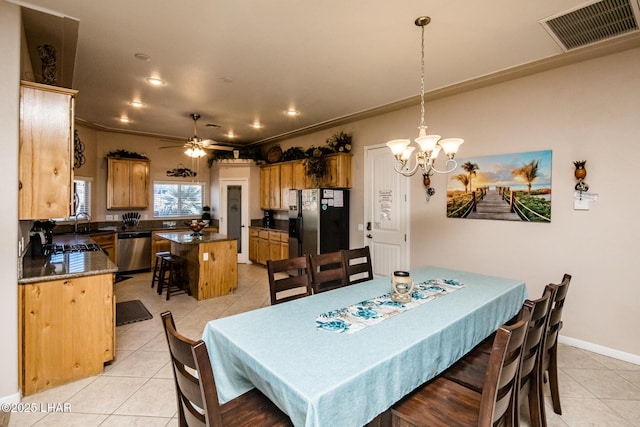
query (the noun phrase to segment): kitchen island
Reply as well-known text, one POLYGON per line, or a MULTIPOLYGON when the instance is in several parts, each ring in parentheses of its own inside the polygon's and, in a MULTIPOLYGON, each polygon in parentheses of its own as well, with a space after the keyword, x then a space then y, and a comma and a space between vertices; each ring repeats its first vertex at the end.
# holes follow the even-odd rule
POLYGON ((183 257, 186 261, 186 266, 188 282, 192 296, 199 300, 217 297, 232 293, 237 287, 238 272, 237 267, 237 239, 217 233, 204 230, 199 234, 195 234, 190 231, 178 232, 157 233, 157 236, 169 240, 171 244, 171 253, 183 257))
POLYGON ((19 379, 22 392, 24 396, 61 384, 102 373, 105 364, 115 359, 115 311, 114 278, 117 267, 102 250, 95 250, 95 243, 87 235, 54 236, 54 247, 49 254, 33 257, 25 256, 20 264, 18 288, 19 317, 18 321, 19 337, 19 379))

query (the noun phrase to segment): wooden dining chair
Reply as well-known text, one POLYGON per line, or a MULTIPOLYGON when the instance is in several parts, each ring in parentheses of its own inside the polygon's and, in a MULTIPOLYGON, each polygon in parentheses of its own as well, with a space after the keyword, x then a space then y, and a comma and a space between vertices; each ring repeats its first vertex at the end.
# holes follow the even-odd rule
POLYGON ((369 247, 367 246, 358 249, 342 250, 343 264, 348 285, 367 281, 373 279, 373 275, 371 259, 369 247))
MULTIPOLYGON (((519 408, 524 399, 528 399, 530 420, 533 427, 541 427, 543 414, 541 408, 543 404, 542 387, 542 378, 541 361, 550 313, 551 302, 556 290, 552 285, 548 285, 540 299, 525 301, 524 306, 528 308, 531 312, 526 340, 523 346, 522 357, 519 378, 519 386, 515 410, 514 426, 519 426, 519 408)), ((489 365, 490 352, 486 352, 484 347, 481 345, 476 347, 443 373, 444 377, 478 392, 483 392, 484 378, 489 365)))
POLYGON ((339 288, 347 285, 347 280, 343 264, 343 259, 340 251, 330 253, 309 255, 309 267, 311 278, 313 293, 318 293, 339 288))
POLYGON ((255 388, 224 404, 219 404, 215 381, 208 352, 205 344, 202 340, 196 341, 191 340, 181 335, 176 330, 171 311, 161 313, 162 321, 170 352, 177 395, 179 426, 211 426, 220 427, 224 426, 251 427, 259 425, 278 426, 292 426, 291 419, 259 391, 255 388))
POLYGON ((487 427, 496 425, 512 427, 515 414, 515 403, 522 350, 526 337, 530 311, 529 307, 523 306, 518 321, 509 326, 504 325, 499 328, 495 336, 485 375, 482 394, 477 392, 441 375, 421 386, 392 407, 392 426, 397 427, 421 426, 438 427, 476 426, 487 427))
MULTIPOLYGON (((564 274, 562 281, 559 285, 554 285, 556 289, 555 295, 552 301, 551 312, 549 318, 549 323, 545 340, 545 350, 543 354, 542 369, 543 379, 548 377, 553 408, 555 413, 562 415, 559 391, 557 358, 558 346, 558 336, 562 326, 562 314, 572 275, 568 274, 564 274)), ((543 404, 542 408, 543 418, 543 426, 546 426, 545 408, 543 404)))
POLYGON ((308 256, 302 256, 281 260, 268 260, 267 264, 271 301, 272 305, 311 295, 312 294, 311 281, 309 275, 308 260, 308 256))

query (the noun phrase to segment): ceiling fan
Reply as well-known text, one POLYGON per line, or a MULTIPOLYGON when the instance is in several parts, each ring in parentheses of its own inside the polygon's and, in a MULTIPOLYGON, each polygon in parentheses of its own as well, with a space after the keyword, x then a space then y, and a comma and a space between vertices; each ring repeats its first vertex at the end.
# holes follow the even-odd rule
MULTIPOLYGON (((234 150, 234 147, 225 145, 221 145, 211 139, 203 139, 197 136, 197 120, 202 116, 196 112, 189 115, 193 119, 194 133, 193 137, 189 138, 183 147, 186 149, 184 153, 191 157, 203 157, 206 153, 204 149, 228 151, 234 150)), ((161 149, 170 148, 177 148, 177 146, 169 146, 165 147, 160 147, 161 149)), ((215 127, 219 127, 219 125, 211 125, 215 127)))

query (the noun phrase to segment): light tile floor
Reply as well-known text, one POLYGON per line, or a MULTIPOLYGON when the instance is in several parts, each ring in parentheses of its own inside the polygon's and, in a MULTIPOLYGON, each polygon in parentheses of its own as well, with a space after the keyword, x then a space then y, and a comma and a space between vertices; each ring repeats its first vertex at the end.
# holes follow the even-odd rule
MULTIPOLYGON (((167 301, 150 288, 151 273, 136 274, 133 278, 116 284, 117 301, 140 299, 154 316, 153 319, 116 328, 116 360, 107 366, 103 374, 44 391, 24 398, 23 402, 34 403, 39 410, 35 412, 11 413, 9 426, 177 426, 175 394, 167 347, 160 320, 160 312, 172 310, 179 332, 198 340, 207 321, 269 305, 269 294, 266 268, 239 264, 239 287, 235 294, 199 302, 187 295, 176 295, 167 301), (66 404, 70 409, 69 413, 47 410, 47 405, 66 404)), ((547 405, 548 422, 550 427, 617 426, 640 426, 640 366, 627 363, 568 346, 562 346, 559 353, 561 397, 563 416, 554 414, 548 400, 547 405)), ((527 416, 522 416, 523 424, 528 427, 527 416)))

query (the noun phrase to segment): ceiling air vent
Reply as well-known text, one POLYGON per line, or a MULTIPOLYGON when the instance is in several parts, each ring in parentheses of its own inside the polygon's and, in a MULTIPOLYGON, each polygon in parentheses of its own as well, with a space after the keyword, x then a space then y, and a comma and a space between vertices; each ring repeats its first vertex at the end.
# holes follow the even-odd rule
POLYGON ((603 0, 601 1, 591 2, 574 10, 550 17, 540 21, 543 26, 560 46, 566 51, 572 50, 639 30, 638 23, 640 14, 637 0, 603 0))

